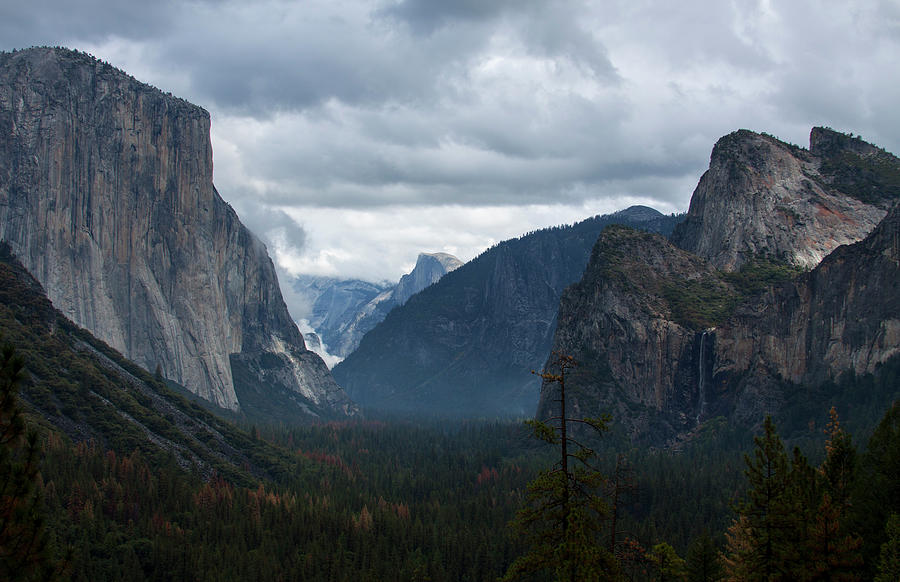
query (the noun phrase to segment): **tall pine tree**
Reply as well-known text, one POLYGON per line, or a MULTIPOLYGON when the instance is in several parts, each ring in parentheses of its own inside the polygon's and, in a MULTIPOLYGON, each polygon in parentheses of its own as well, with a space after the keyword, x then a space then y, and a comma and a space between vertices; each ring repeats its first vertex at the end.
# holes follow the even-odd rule
POLYGON ((850 505, 850 494, 854 479, 856 466, 856 451, 850 436, 841 429, 837 411, 832 406, 829 423, 826 429, 825 458, 818 471, 817 508, 812 517, 807 537, 808 565, 803 570, 803 579, 813 581, 844 581, 851 582, 860 579, 860 568, 862 561, 860 550, 862 543, 861 537, 847 533, 847 510, 850 505))
POLYGON ((804 533, 811 494, 808 489, 812 471, 797 450, 790 461, 771 417, 765 417, 763 436, 755 437, 755 448, 753 456, 745 455, 746 471, 749 487, 745 499, 735 507, 741 517, 733 524, 728 536, 729 541, 725 563, 728 580, 759 581, 786 581, 799 579, 799 569, 804 560, 804 533))
POLYGON ((618 576, 618 565, 600 538, 602 522, 609 512, 607 505, 598 493, 605 480, 602 474, 590 464, 596 453, 573 438, 573 425, 585 426, 601 434, 607 429, 608 418, 572 418, 567 415, 566 400, 566 380, 568 371, 576 365, 572 357, 559 354, 551 367, 556 369, 539 373, 545 384, 559 384, 559 413, 545 422, 536 420, 528 421, 536 437, 559 448, 559 461, 550 469, 542 472, 528 486, 526 504, 518 513, 512 525, 530 545, 529 551, 515 560, 502 580, 509 581, 538 572, 552 572, 557 580, 575 582, 615 580, 618 576))

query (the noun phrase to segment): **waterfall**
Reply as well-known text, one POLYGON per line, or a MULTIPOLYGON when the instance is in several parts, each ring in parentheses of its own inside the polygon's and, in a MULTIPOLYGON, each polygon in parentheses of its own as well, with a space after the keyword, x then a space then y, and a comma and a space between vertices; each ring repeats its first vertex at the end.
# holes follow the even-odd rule
POLYGON ((709 331, 702 331, 700 338, 699 354, 698 363, 698 412, 696 418, 697 425, 700 423, 700 419, 704 411, 706 402, 705 397, 705 342, 708 332, 709 331))

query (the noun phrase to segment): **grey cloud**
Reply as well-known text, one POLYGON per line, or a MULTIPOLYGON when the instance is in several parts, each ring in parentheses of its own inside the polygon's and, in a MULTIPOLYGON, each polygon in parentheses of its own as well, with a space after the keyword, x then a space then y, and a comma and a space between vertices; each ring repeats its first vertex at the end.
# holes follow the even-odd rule
POLYGON ((379 13, 407 24, 415 35, 433 35, 442 29, 451 28, 456 33, 469 27, 481 27, 488 34, 503 28, 518 37, 528 52, 541 56, 563 57, 586 66, 593 74, 612 79, 616 77, 615 70, 599 40, 594 38, 580 22, 580 17, 589 9, 581 2, 554 0, 496 0, 492 1, 472 0, 406 0, 379 13))
POLYGON ((145 2, 94 0, 66 1, 49 0, 35 0, 26 2, 5 2, 0 8, 0 38, 6 48, 25 48, 29 46, 46 44, 55 45, 76 39, 89 42, 100 40, 113 35, 139 40, 165 33, 177 18, 179 3, 175 0, 159 0, 155 2, 145 2))
POLYGON ((230 198, 241 221, 252 232, 265 243, 271 253, 276 245, 284 245, 298 251, 302 251, 307 243, 307 234, 305 230, 281 210, 261 204, 257 197, 248 192, 235 191, 230 193, 230 198))
POLYGON ((386 103, 434 100, 450 88, 442 86, 442 80, 454 76, 454 70, 481 47, 486 39, 483 32, 471 29, 436 35, 426 41, 415 42, 407 36, 382 28, 362 13, 346 19, 335 18, 329 13, 311 7, 303 11, 293 9, 282 19, 276 13, 241 27, 236 13, 220 12, 205 15, 212 23, 199 30, 184 29, 159 47, 159 61, 178 62, 190 72, 193 88, 202 97, 231 112, 264 116, 275 111, 315 107, 332 99, 348 104, 376 107, 386 103))
POLYGON ((520 15, 519 33, 531 52, 540 56, 563 57, 587 68, 592 74, 611 82, 619 82, 619 77, 615 67, 610 60, 605 47, 600 39, 595 37, 579 20, 580 10, 572 10, 570 3, 550 2, 541 5, 531 14, 526 17, 520 15))
POLYGON ((885 2, 863 3, 846 11, 844 20, 835 19, 828 13, 804 13, 800 7, 785 8, 784 19, 797 23, 797 34, 788 37, 786 48, 793 58, 778 67, 773 74, 773 88, 766 101, 783 122, 807 125, 828 125, 843 131, 861 134, 866 139, 900 155, 899 120, 895 113, 900 91, 896 80, 900 74, 900 8, 885 2))
POLYGON ((508 10, 514 10, 526 8, 530 4, 539 4, 540 0, 529 2, 518 0, 496 0, 492 1, 474 0, 403 0, 403 1, 380 12, 385 16, 395 18, 408 24, 413 31, 419 34, 431 34, 436 30, 449 24, 457 22, 468 23, 495 19, 508 10))
POLYGON ((515 0, 405 0, 382 9, 374 2, 237 2, 143 3, 91 0, 87 3, 5 3, 0 10, 0 41, 6 48, 87 40, 102 48, 104 39, 136 40, 138 64, 163 77, 143 79, 210 109, 215 127, 228 119, 251 119, 264 125, 242 134, 223 135, 236 149, 235 170, 219 186, 254 231, 264 238, 274 233, 298 249, 306 243, 305 232, 283 214, 260 205, 339 208, 445 204, 512 205, 558 201, 579 205, 586 199, 630 195, 648 196, 683 208, 717 138, 740 127, 773 133, 804 146, 810 125, 824 124, 860 134, 892 151, 900 149, 900 118, 896 115, 900 16, 895 2, 831 3, 698 2, 515 0))

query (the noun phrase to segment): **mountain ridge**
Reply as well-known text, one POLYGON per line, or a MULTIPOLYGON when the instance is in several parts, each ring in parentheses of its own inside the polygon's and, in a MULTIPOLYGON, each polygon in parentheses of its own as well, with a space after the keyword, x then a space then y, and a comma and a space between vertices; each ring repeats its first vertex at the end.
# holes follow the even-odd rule
POLYGON ((307 350, 282 298, 273 265, 263 244, 243 226, 233 209, 221 199, 213 184, 209 114, 203 109, 163 93, 90 56, 65 49, 40 48, 0 54, 0 234, 62 312, 147 369, 159 369, 167 377, 217 405, 235 411, 243 409, 237 392, 270 384, 272 395, 300 417, 310 413, 343 416, 356 410, 318 357, 307 350))
MULTIPOLYGON (((531 416, 537 404, 539 384, 529 370, 538 369, 549 351, 561 291, 581 276, 592 246, 603 227, 610 222, 629 220, 626 214, 597 216, 573 225, 543 229, 497 244, 411 298, 406 304, 395 309, 363 338, 358 349, 333 369, 336 380, 363 406, 395 413, 408 413, 432 415, 531 416)), ((679 217, 649 214, 639 208, 636 224, 668 234, 679 217)))
MULTIPOLYGON (((766 414, 779 413, 786 405, 851 375, 877 374, 880 367, 896 359, 900 350, 900 273, 898 259, 900 209, 889 183, 875 208, 887 207, 884 218, 852 244, 838 245, 810 269, 801 261, 791 263, 792 252, 809 257, 801 243, 820 250, 821 239, 800 236, 771 241, 761 254, 746 254, 717 252, 715 245, 701 239, 685 245, 685 232, 714 232, 714 225, 697 225, 727 210, 729 196, 741 211, 770 196, 755 186, 741 199, 740 184, 748 184, 741 169, 714 213, 702 213, 704 203, 691 202, 694 223, 677 225, 671 241, 626 229, 608 227, 599 238, 581 282, 565 290, 552 350, 570 355, 583 364, 572 375, 573 408, 589 416, 608 410, 633 438, 660 442, 679 437, 717 415, 744 425, 754 425, 766 414), (739 269, 729 260, 740 256, 739 269), (683 247, 701 249, 699 256, 683 247)), ((760 141, 758 135, 738 132, 723 139, 739 164, 760 141), (735 148, 734 138, 749 142, 735 148)), ((822 207, 822 198, 804 199, 810 188, 797 179, 794 192, 773 180, 771 186, 783 200, 797 193, 816 211, 822 207)), ((556 387, 547 385, 542 392, 538 417, 552 416, 556 387)), ((779 224, 782 215, 771 216, 765 203, 743 221, 779 224)), ((852 147, 896 165, 896 159, 874 146, 853 141, 852 147)), ((830 194, 838 205, 855 196, 833 189, 830 194)), ((850 216, 847 237, 858 235, 860 222, 850 216)), ((831 138, 833 131, 813 130, 813 141, 831 138)), ((722 150, 715 154, 711 166, 723 164, 722 150)), ((753 164, 758 169, 773 162, 760 157, 753 164)), ((783 160, 785 148, 780 145, 773 158, 783 160)), ((713 191, 703 188, 705 176, 697 190, 705 197, 713 191)), ((838 165, 833 174, 839 176, 845 171, 838 165)), ((772 226, 760 224, 757 233, 772 226)), ((756 152, 773 152, 765 146, 756 152)))
POLYGON ((337 356, 340 360, 357 348, 363 336, 383 319, 391 309, 406 302, 411 296, 437 281, 445 274, 459 267, 463 263, 456 257, 447 253, 423 253, 418 255, 416 264, 411 272, 403 275, 396 285, 378 284, 354 279, 346 280, 309 276, 296 277, 293 282, 293 288, 311 302, 311 312, 306 321, 327 347, 328 355, 337 356))

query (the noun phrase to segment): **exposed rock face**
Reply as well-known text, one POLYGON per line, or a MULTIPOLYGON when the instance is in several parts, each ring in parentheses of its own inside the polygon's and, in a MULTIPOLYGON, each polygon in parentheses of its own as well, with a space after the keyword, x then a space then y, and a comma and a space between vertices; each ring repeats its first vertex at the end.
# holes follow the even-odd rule
POLYGON ((301 276, 295 280, 294 288, 311 300, 312 308, 308 322, 322 337, 330 353, 343 358, 356 349, 363 336, 385 318, 392 308, 405 303, 410 297, 436 282, 447 273, 463 264, 458 258, 446 253, 421 253, 413 270, 401 278, 398 284, 392 287, 356 280, 342 280, 321 277, 301 276))
POLYGON ((360 280, 343 280, 331 277, 300 275, 293 280, 292 285, 294 290, 308 301, 311 309, 306 322, 318 334, 329 353, 342 358, 351 352, 368 329, 360 330, 358 324, 364 311, 368 310, 373 301, 381 295, 389 296, 392 288, 386 284, 376 284, 360 280))
POLYGON ((264 247, 240 222, 232 209, 219 197, 213 185, 208 113, 196 106, 164 94, 89 56, 61 49, 33 49, 0 55, 0 235, 41 283, 57 309, 148 370, 159 368, 165 376, 216 404, 236 411, 242 407, 235 386, 233 358, 246 368, 263 359, 278 360, 268 368, 284 373, 284 385, 321 413, 353 410, 349 399, 331 379, 323 363, 307 351, 280 294, 274 269, 264 247))
POLYGON ((900 187, 900 160, 860 140, 822 128, 812 129, 810 151, 786 144, 772 137, 741 130, 720 139, 713 149, 709 169, 702 177, 692 197, 688 216, 671 237, 676 245, 709 260, 720 270, 735 271, 754 257, 765 256, 786 261, 809 270, 839 245, 853 243, 865 237, 884 216, 896 194, 884 189, 900 187), (860 174, 867 173, 878 185, 875 192, 860 186, 860 174))
MULTIPOLYGON (((851 217, 891 210, 860 242, 837 247, 811 270, 765 287, 757 258, 763 254, 808 267, 800 258, 812 259, 842 236, 837 222, 814 222, 802 238, 781 229, 784 214, 765 210, 776 189, 788 200, 788 172, 776 188, 760 188, 749 169, 729 170, 734 181, 721 183, 722 200, 710 200, 709 171, 694 194, 708 197, 705 203, 691 202, 694 223, 678 225, 675 236, 683 247, 687 240, 710 260, 685 251, 658 237, 623 228, 607 228, 598 240, 581 282, 569 288, 562 297, 553 350, 571 355, 580 363, 567 386, 575 411, 591 416, 608 410, 635 435, 661 441, 684 432, 717 414, 748 423, 757 423, 764 413, 776 413, 800 389, 815 389, 849 371, 861 376, 900 356, 900 210, 895 157, 859 140, 824 130, 813 130, 811 163, 816 162, 823 189, 805 209, 825 217, 823 195, 831 196, 828 208, 852 208, 857 213, 841 219, 852 237, 860 236, 861 223, 851 217), (735 245, 720 237, 717 228, 764 243, 756 247, 735 245), (738 265, 746 267, 742 272, 722 272, 738 265)), ((722 140, 716 147, 738 147, 742 157, 751 146, 758 152, 752 167, 788 168, 803 158, 768 138, 740 132, 722 140)), ((551 415, 557 387, 548 384, 542 394, 539 416, 551 415)), ((729 156, 714 152, 714 166, 729 156)))
MULTIPOLYGON (((645 433, 651 420, 662 421, 668 434, 694 425, 704 403, 699 391, 700 383, 707 379, 699 363, 701 358, 709 355, 712 344, 704 339, 704 330, 678 316, 672 292, 686 285, 701 286, 727 298, 735 292, 709 262, 675 247, 661 236, 612 225, 600 235, 582 279, 564 291, 560 302, 559 321, 553 342, 554 352, 573 356, 578 364, 572 373, 567 392, 576 415, 595 416, 602 410, 612 410, 617 423, 625 424, 635 433, 645 433)), ((542 390, 538 416, 550 416, 558 395, 555 384, 542 390)))
POLYGON ((714 359, 710 362, 713 384, 729 387, 735 398, 736 412, 740 418, 774 410, 785 396, 779 389, 783 382, 799 385, 818 385, 849 371, 859 375, 876 372, 877 367, 900 354, 900 206, 896 206, 867 238, 858 243, 838 248, 815 269, 790 283, 774 288, 758 299, 742 306, 715 334, 714 359))
POLYGON ((540 367, 549 351, 562 289, 580 278, 594 242, 605 225, 623 222, 668 233, 679 219, 645 208, 636 208, 613 215, 595 217, 575 225, 543 230, 499 244, 449 274, 396 308, 362 340, 358 349, 334 369, 335 377, 360 404, 391 411, 446 415, 507 416, 532 414, 538 401, 539 384, 531 371, 540 367))
POLYGON ((393 291, 392 300, 397 305, 402 305, 407 302, 410 297, 436 282, 447 273, 454 270, 463 264, 459 259, 452 255, 445 253, 420 253, 415 266, 409 274, 403 276, 393 291))

